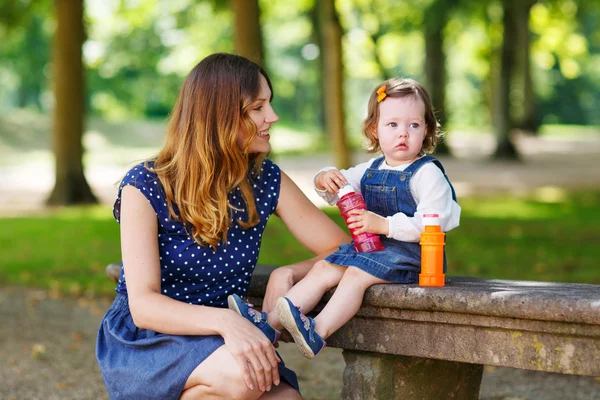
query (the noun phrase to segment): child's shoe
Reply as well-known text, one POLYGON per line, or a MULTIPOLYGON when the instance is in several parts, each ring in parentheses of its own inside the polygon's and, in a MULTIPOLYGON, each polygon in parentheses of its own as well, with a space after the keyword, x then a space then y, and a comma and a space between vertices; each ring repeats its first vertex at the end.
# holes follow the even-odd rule
POLYGON ((326 343, 315 330, 315 323, 313 319, 301 313, 287 297, 279 297, 276 303, 276 309, 279 319, 282 324, 290 333, 293 337, 296 344, 303 355, 309 359, 313 358, 325 347, 326 343))
POLYGON ((248 320, 261 330, 270 341, 274 345, 282 333, 269 325, 267 321, 267 313, 256 311, 251 304, 244 302, 238 295, 234 294, 229 296, 228 297, 228 308, 236 312, 248 320))

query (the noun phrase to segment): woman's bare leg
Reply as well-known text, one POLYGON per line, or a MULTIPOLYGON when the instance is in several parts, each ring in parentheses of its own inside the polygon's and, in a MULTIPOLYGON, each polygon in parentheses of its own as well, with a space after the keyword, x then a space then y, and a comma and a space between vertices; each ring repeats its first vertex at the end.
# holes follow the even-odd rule
POLYGON ((319 260, 313 267, 304 278, 295 284, 285 296, 292 301, 295 306, 299 307, 302 313, 306 314, 316 306, 324 294, 339 283, 347 268, 338 265, 332 264, 324 260, 319 260))
POLYGON ((328 337, 336 331, 352 318, 360 308, 366 289, 375 284, 388 283, 388 281, 375 277, 355 267, 348 267, 340 281, 334 294, 320 313, 314 318, 315 322, 315 331, 324 339, 328 337))
POLYGON ((282 382, 277 386, 273 386, 269 392, 264 392, 262 396, 258 399, 263 400, 302 400, 302 397, 298 391, 297 391, 291 386, 286 383, 282 382))
POLYGON ((264 393, 257 388, 251 391, 246 384, 239 368, 237 362, 225 346, 221 346, 207 358, 192 372, 185 385, 180 400, 211 399, 232 399, 257 400, 264 393))

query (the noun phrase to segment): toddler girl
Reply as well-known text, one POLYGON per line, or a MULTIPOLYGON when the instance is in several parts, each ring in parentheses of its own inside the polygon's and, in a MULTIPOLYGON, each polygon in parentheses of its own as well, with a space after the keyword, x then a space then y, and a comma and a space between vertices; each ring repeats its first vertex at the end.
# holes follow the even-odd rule
POLYGON ((370 96, 367 117, 363 123, 363 130, 370 153, 381 151, 383 155, 349 169, 339 171, 332 167, 325 168, 316 174, 314 181, 316 191, 332 206, 337 202, 339 189, 348 184, 358 193, 363 193, 368 210, 352 210, 347 227, 357 235, 366 232, 382 235, 384 250, 370 253, 358 253, 352 244, 342 244, 339 249, 324 260, 318 261, 304 278, 291 288, 287 295, 277 300, 276 309, 278 320, 290 333, 303 355, 312 359, 325 345, 325 340, 354 316, 360 307, 366 289, 375 284, 396 282, 408 284, 417 282, 421 261, 419 239, 423 230, 422 215, 430 213, 439 214, 442 231, 448 231, 458 226, 461 210, 452 187, 440 162, 427 154, 433 153, 440 136, 440 131, 428 93, 420 84, 411 79, 392 78, 380 85, 370 96), (337 285, 337 289, 323 310, 313 319, 304 315, 314 308, 325 293, 337 285))

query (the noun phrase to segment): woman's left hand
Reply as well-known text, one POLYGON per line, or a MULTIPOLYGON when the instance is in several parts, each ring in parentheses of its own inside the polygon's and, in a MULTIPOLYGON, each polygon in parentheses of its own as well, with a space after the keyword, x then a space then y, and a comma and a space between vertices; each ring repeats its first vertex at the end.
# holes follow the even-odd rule
POLYGON ((367 232, 371 233, 389 235, 389 223, 387 219, 375 213, 365 210, 353 210, 348 213, 352 216, 348 220, 348 228, 353 234, 358 235, 367 232))

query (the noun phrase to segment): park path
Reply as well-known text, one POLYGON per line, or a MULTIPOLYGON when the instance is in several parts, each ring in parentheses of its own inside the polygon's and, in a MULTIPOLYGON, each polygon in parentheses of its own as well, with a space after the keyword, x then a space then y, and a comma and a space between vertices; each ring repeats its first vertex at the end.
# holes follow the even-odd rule
MULTIPOLYGON (((106 299, 86 299, 60 298, 50 293, 39 290, 0 286, 0 394, 1 400, 104 400, 108 399, 94 354, 96 332, 102 316, 111 303, 106 299)), ((562 375, 504 368, 486 367, 480 393, 481 400, 600 400, 600 382, 599 378, 562 375)), ((302 357, 292 344, 283 344, 279 352, 288 365, 297 372, 304 396, 308 400, 338 399, 341 391, 344 364, 340 349, 327 348, 314 360, 310 361, 302 357)))
MULTIPOLYGON (((573 139, 522 137, 517 141, 522 158, 522 162, 506 161, 490 161, 488 157, 493 149, 493 142, 490 137, 472 137, 455 135, 450 137, 449 143, 456 157, 439 156, 459 196, 504 193, 517 195, 560 188, 600 188, 600 176, 595 169, 590 167, 594 160, 600 159, 600 138, 573 139)), ((46 152, 42 157, 36 157, 29 161, 24 153, 21 163, 0 167, 0 216, 20 215, 43 210, 45 200, 54 185, 54 167, 50 153, 46 152)), ((115 184, 134 163, 128 161, 141 159, 149 154, 147 150, 141 153, 133 151, 126 162, 114 162, 108 155, 90 156, 86 166, 86 177, 92 189, 103 204, 112 204, 116 194, 115 184)), ((318 206, 324 206, 325 202, 316 195, 312 187, 312 177, 321 167, 334 164, 331 154, 292 156, 273 155, 274 160, 299 186, 304 193, 318 206)), ((371 156, 362 151, 352 154, 352 163, 367 161, 371 156)))

